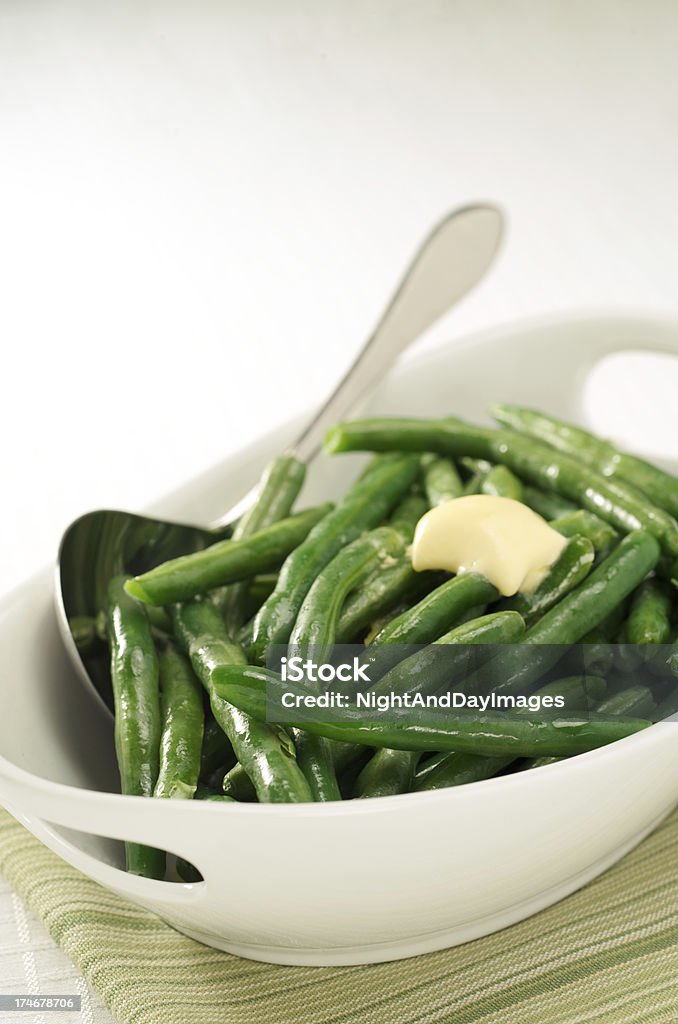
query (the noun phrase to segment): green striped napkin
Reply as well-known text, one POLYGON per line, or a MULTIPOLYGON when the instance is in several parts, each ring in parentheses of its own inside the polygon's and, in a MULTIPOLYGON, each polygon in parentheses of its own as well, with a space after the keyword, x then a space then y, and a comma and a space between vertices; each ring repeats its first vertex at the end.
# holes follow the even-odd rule
POLYGON ((5 812, 0 810, 0 871, 50 932, 112 1012, 123 1024, 464 1024, 676 1024, 678 1020, 678 813, 673 814, 656 832, 606 874, 566 900, 513 927, 461 947, 390 964, 337 968, 294 968, 250 962, 211 949, 181 935, 154 916, 123 901, 65 864, 5 812))

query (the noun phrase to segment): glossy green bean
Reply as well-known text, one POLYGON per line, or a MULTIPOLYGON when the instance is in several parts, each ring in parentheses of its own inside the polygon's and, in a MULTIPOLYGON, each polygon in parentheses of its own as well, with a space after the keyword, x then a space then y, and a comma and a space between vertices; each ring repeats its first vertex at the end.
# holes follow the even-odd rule
POLYGON ((379 464, 365 477, 354 484, 335 508, 321 520, 305 539, 287 558, 280 572, 276 588, 264 604, 255 619, 251 649, 252 661, 263 662, 270 645, 287 643, 302 604, 316 577, 338 552, 364 532, 377 526, 410 488, 420 471, 420 461, 417 457, 403 456, 379 464))
MULTIPOLYGON (((514 644, 525 635, 525 625, 521 616, 513 610, 489 614, 470 620, 444 634, 431 644, 405 658, 386 671, 370 688, 370 694, 393 694, 434 693, 463 669, 468 658, 468 647, 514 644), (458 658, 440 649, 448 647, 459 647, 458 658)), ((384 657, 390 653, 388 648, 380 648, 375 651, 368 649, 363 659, 368 671, 372 667, 383 672, 384 666, 384 657)), ((374 673, 369 673, 370 679, 374 679, 374 673)), ((386 665, 391 665, 388 658, 386 665)))
POLYGON ((503 497, 522 502, 524 497, 523 486, 521 482, 511 470, 502 465, 496 465, 491 468, 482 481, 480 488, 480 492, 487 495, 503 497))
POLYGON ((498 607, 502 610, 514 610, 520 613, 527 626, 531 626, 544 614, 585 579, 591 570, 594 560, 594 548, 589 540, 581 536, 573 536, 568 542, 539 585, 533 590, 527 593, 519 593, 510 598, 503 600, 498 607))
POLYGON ((253 784, 243 765, 238 762, 230 769, 225 774, 222 783, 222 789, 225 795, 239 802, 252 802, 257 801, 257 794, 253 784))
POLYGON ((204 781, 218 769, 226 765, 230 766, 235 763, 235 757, 229 739, 211 714, 208 714, 204 727, 200 767, 200 780, 204 781))
MULTIPOLYGON (((319 721, 300 713, 294 726, 331 739, 363 743, 367 746, 382 747, 405 750, 438 751, 446 750, 499 756, 534 757, 544 755, 570 755, 590 750, 633 734, 649 725, 648 721, 631 719, 619 720, 571 719, 555 721, 497 717, 490 715, 456 718, 452 717, 414 724, 395 713, 392 720, 380 719, 367 720, 344 711, 344 718, 336 721, 319 721)), ((266 719, 267 687, 281 688, 280 676, 260 666, 227 665, 215 671, 214 687, 220 696, 259 720, 266 719)))
POLYGON ((222 585, 253 577, 276 568, 308 535, 310 530, 327 516, 333 506, 326 504, 279 521, 259 532, 240 540, 225 540, 197 552, 170 560, 127 582, 127 590, 132 596, 150 604, 163 605, 188 600, 222 585))
POLYGON ((326 660, 335 641, 337 625, 343 605, 349 592, 365 581, 375 569, 386 567, 393 559, 404 556, 405 544, 401 533, 389 527, 382 527, 367 533, 353 541, 341 550, 321 569, 301 603, 289 641, 289 658, 297 655, 308 656, 309 648, 314 648, 313 656, 318 660, 326 660))
POLYGON ((208 694, 213 715, 228 737, 238 759, 253 782, 258 798, 262 802, 304 802, 312 799, 306 779, 297 764, 293 745, 282 729, 254 718, 231 704, 220 695, 215 687, 215 675, 229 666, 246 664, 242 649, 230 640, 219 611, 208 602, 194 602, 172 606, 171 611, 175 632, 181 644, 188 654, 195 672, 208 694))
MULTIPOLYGON (((514 760, 511 756, 492 757, 453 752, 431 757, 416 775, 413 788, 419 792, 462 785, 491 778, 509 766, 514 760)), ((541 696, 562 696, 566 706, 565 714, 581 713, 598 703, 606 688, 605 679, 588 676, 574 676, 554 681, 541 688, 537 693, 541 696)))
MULTIPOLYGON (((225 775, 223 781, 223 791, 239 801, 255 801, 257 796, 249 777, 241 764, 237 762, 225 775)), ((366 749, 362 744, 344 743, 332 741, 328 741, 332 755, 335 777, 340 775, 366 756, 366 749)))
POLYGON ((199 779, 204 725, 203 699, 201 687, 187 659, 169 644, 159 656, 161 717, 162 723, 159 771, 154 790, 154 797, 191 799, 196 791, 199 779))
MULTIPOLYGON (((124 576, 113 577, 108 586, 107 619, 115 716, 115 745, 123 795, 152 796, 158 775, 161 727, 158 660, 149 623, 142 605, 126 593, 124 576)), ((129 872, 152 878, 163 878, 165 869, 165 854, 160 850, 134 843, 125 843, 126 865, 129 872)))
POLYGON ((671 631, 671 616, 672 608, 671 593, 668 586, 662 581, 656 578, 652 578, 643 582, 632 597, 627 623, 627 641, 632 644, 665 644, 669 642, 671 631))
MULTIPOLYGON (((236 524, 232 536, 233 541, 241 540, 259 532, 284 518, 288 517, 304 482, 306 466, 294 454, 283 454, 273 459, 266 468, 261 478, 254 503, 236 524)), ((219 602, 229 635, 234 636, 247 619, 249 586, 244 580, 230 585, 220 596, 219 602)))
POLYGON ((495 430, 469 425, 456 420, 419 420, 395 419, 354 420, 332 428, 326 436, 326 449, 331 452, 362 450, 434 451, 453 456, 470 455, 506 465, 520 477, 546 490, 552 490, 598 515, 625 533, 643 529, 655 536, 669 556, 678 556, 678 522, 662 508, 648 503, 645 495, 629 484, 600 475, 588 466, 534 438, 507 430, 495 430))
POLYGON ((369 798, 394 795, 410 791, 416 766, 420 756, 419 752, 404 751, 383 748, 376 751, 358 775, 353 794, 355 798, 369 798))
POLYGON ((361 639, 372 625, 403 602, 409 605, 420 600, 422 596, 430 591, 440 579, 440 574, 432 572, 423 572, 417 573, 413 570, 410 558, 407 554, 395 560, 395 564, 372 574, 364 584, 349 594, 342 608, 337 625, 336 636, 336 643, 352 643, 361 639))
POLYGON ((422 775, 415 778, 412 788, 418 792, 448 788, 488 779, 496 775, 516 759, 510 754, 501 757, 481 755, 454 751, 444 755, 422 775))
MULTIPOLYGON (((523 640, 512 649, 508 648, 493 662, 495 681, 499 690, 506 692, 524 692, 561 658, 563 645, 577 644, 591 630, 615 610, 654 567, 659 557, 659 546, 650 533, 638 531, 624 537, 603 562, 594 569, 587 578, 529 628, 523 640), (528 657, 520 644, 530 644, 533 648, 528 657)), ((485 685, 487 679, 478 679, 478 685, 485 685)))
POLYGON ((431 457, 424 469, 424 488, 429 507, 433 507, 462 496, 464 487, 462 480, 452 460, 438 457, 431 457))
POLYGON ((296 750, 297 762, 307 781, 314 800, 322 802, 342 799, 333 758, 332 741, 320 736, 313 735, 299 729, 293 729, 291 734, 296 750))
POLYGON ((562 535, 569 538, 576 536, 586 537, 592 544, 597 554, 606 555, 619 538, 616 530, 595 514, 582 509, 575 511, 551 520, 550 525, 562 535))
POLYGON ((651 718, 655 710, 655 702, 649 688, 641 685, 635 685, 618 691, 611 694, 598 705, 598 713, 613 716, 651 718))
POLYGON ((650 498, 653 502, 678 517, 678 478, 641 459, 623 452, 610 443, 580 428, 533 410, 506 404, 497 404, 492 409, 492 414, 502 425, 536 438, 569 455, 573 456, 594 467, 604 476, 622 480, 631 484, 650 498))
POLYGON ((499 594, 493 584, 479 574, 470 572, 461 574, 448 580, 429 593, 415 605, 388 623, 374 638, 373 645, 393 644, 422 644, 431 642, 457 624, 468 611, 496 600, 499 594))
POLYGON ((398 504, 388 522, 389 526, 400 533, 406 543, 411 543, 417 523, 428 510, 428 501, 419 493, 410 493, 398 504))
POLYGON ((543 518, 550 521, 567 517, 579 511, 576 504, 551 491, 546 491, 528 484, 523 484, 523 501, 543 518))

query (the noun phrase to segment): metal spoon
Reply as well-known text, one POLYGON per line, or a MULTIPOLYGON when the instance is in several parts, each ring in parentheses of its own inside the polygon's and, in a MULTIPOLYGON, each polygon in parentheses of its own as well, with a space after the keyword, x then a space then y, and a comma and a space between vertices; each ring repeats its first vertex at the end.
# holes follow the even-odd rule
MULTIPOLYGON (((495 257, 503 232, 503 215, 494 205, 478 204, 454 210, 441 220, 420 246, 375 330, 342 380, 292 447, 296 454, 307 462, 319 450, 326 429, 344 416, 402 352, 481 279, 495 257)), ((56 568, 56 602, 59 625, 67 650, 85 683, 92 685, 101 699, 112 709, 112 695, 106 646, 91 625, 104 606, 107 581, 118 572, 137 574, 169 558, 198 549, 228 533, 228 526, 250 506, 255 492, 251 491, 216 523, 207 528, 174 523, 120 511, 101 510, 85 514, 68 527, 61 541, 56 568)))

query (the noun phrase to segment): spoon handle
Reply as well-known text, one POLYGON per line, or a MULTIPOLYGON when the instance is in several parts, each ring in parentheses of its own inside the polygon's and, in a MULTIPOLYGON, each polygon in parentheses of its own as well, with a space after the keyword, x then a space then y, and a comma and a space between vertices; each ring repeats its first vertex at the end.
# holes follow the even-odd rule
POLYGON ((342 379, 292 447, 301 460, 307 461, 318 452, 327 429, 347 414, 368 389, 379 381, 384 372, 406 348, 445 313, 481 279, 495 256, 502 236, 503 216, 497 207, 481 204, 464 207, 449 213, 435 226, 420 246, 375 329, 342 379))
MULTIPOLYGON (((419 248, 375 329, 340 382, 291 447, 292 452, 307 463, 319 450, 326 430, 348 413, 363 394, 379 380, 398 355, 444 314, 480 280, 494 259, 502 238, 504 219, 500 208, 489 204, 474 204, 451 211, 434 227, 419 248)), ((219 525, 227 524, 242 515, 252 504, 256 491, 252 489, 220 521, 219 525)))

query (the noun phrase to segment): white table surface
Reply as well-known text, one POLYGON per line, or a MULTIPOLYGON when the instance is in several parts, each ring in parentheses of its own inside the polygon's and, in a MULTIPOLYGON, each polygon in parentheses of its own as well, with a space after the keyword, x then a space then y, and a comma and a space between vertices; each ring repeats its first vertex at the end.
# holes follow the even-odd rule
MULTIPOLYGON (((576 307, 678 313, 676 168, 678 164, 678 6, 669 0, 565 0, 540 4, 507 0, 392 0, 314 4, 310 0, 168 3, 133 0, 94 4, 81 0, 0 1, 0 340, 2 348, 0 594, 53 558, 62 528, 79 512, 99 505, 138 508, 272 425, 319 399, 359 346, 423 232, 444 210, 479 197, 500 200, 510 215, 510 235, 500 263, 482 286, 432 332, 427 344, 518 316, 576 307)), ((49 989, 75 974, 38 925, 23 926, 7 888, 0 890, 0 991, 49 989)), ((622 384, 610 391, 610 419, 618 425, 622 384)), ((105 1021, 106 1013, 94 1007, 82 1020, 105 1021)), ((664 396, 675 394, 676 375, 664 379, 664 396)))

